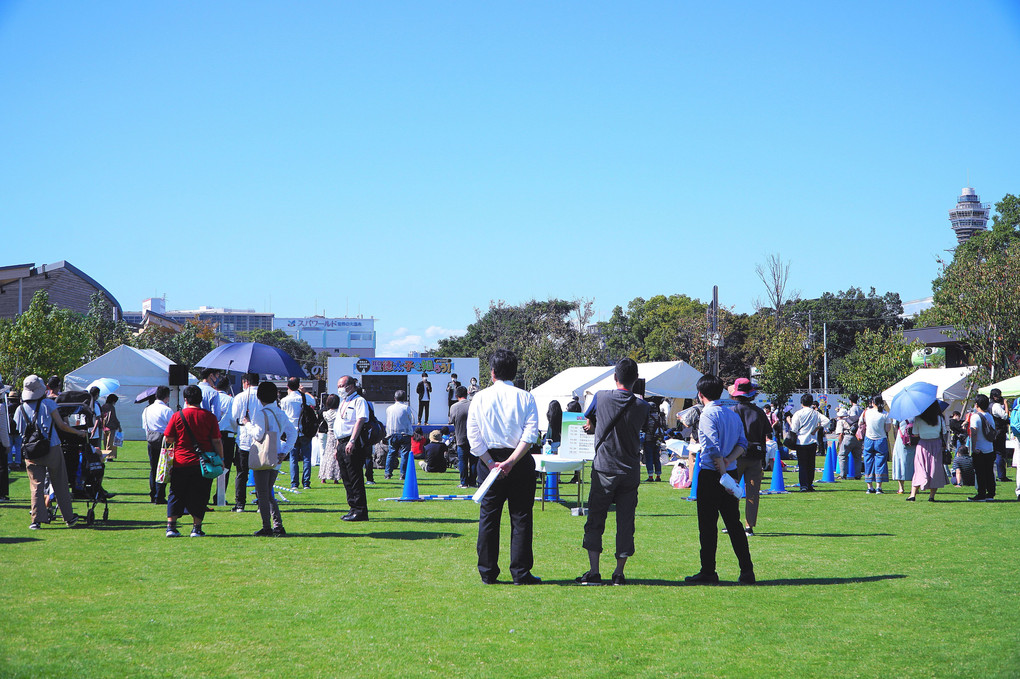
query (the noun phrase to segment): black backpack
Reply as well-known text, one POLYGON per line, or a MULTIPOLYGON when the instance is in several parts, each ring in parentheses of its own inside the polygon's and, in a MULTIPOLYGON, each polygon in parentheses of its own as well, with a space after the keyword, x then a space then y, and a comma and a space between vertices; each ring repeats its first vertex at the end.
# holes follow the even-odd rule
POLYGON ((362 447, 370 447, 375 445, 381 441, 386 437, 386 430, 384 425, 376 418, 372 404, 366 401, 370 415, 368 420, 363 427, 359 437, 361 442, 362 447))
POLYGON ((301 395, 302 400, 299 418, 298 429, 300 436, 304 438, 310 439, 316 436, 319 428, 319 422, 314 409, 307 405, 306 396, 303 392, 301 395))
MULTIPOLYGON (((38 421, 42 398, 36 404, 35 414, 26 427, 23 441, 21 449, 22 455, 25 459, 34 460, 42 457, 50 452, 50 437, 54 424, 52 419, 55 415, 51 414, 51 421, 50 430, 44 433, 38 426, 38 421)), ((27 412, 22 404, 22 411, 27 417, 27 412)))

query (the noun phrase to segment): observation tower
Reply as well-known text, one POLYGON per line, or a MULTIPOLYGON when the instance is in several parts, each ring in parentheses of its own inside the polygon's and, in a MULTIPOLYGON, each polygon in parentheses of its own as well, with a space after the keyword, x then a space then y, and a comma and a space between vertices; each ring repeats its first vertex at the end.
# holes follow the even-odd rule
POLYGON ((990 205, 981 203, 979 197, 971 187, 966 187, 962 189, 955 208, 949 211, 949 218, 958 240, 958 244, 963 244, 979 231, 984 231, 990 214, 990 205))

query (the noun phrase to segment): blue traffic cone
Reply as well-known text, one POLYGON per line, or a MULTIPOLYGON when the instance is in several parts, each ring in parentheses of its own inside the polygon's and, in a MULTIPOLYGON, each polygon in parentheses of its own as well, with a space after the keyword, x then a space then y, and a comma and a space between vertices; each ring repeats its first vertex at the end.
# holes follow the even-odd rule
POLYGON ((547 473, 545 476, 544 491, 544 502, 559 502, 560 500, 558 492, 558 473, 547 473))
POLYGON ((416 471, 417 465, 412 455, 408 454, 402 497, 398 500, 403 501, 420 501, 416 471))
POLYGON ((848 450, 847 454, 848 462, 847 460, 848 467, 848 471, 847 478, 850 479, 854 478, 859 474, 857 474, 855 458, 852 452, 848 450))
POLYGON ((692 473, 692 482, 690 494, 687 499, 692 502, 697 499, 697 492, 699 473, 701 468, 700 459, 700 455, 696 455, 694 466, 692 473))
POLYGON ((834 469, 835 465, 835 461, 834 450, 832 446, 829 446, 826 452, 825 460, 821 482, 824 483, 835 483, 835 473, 834 469))
POLYGON ((740 483, 737 498, 746 498, 746 492, 745 477, 742 475, 740 483))
POLYGON ((249 470, 248 480, 246 486, 249 487, 254 487, 255 484, 254 479, 254 470, 249 470))
POLYGON ((770 488, 770 493, 787 493, 783 475, 783 468, 780 460, 776 460, 774 464, 770 488))

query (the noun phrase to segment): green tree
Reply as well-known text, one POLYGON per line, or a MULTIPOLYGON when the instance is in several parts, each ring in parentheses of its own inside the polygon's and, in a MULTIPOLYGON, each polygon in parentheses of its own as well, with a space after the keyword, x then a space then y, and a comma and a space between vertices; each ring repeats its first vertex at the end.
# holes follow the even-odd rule
POLYGON ((938 319, 944 325, 954 325, 958 336, 966 345, 973 362, 979 367, 971 377, 975 383, 986 382, 1011 376, 1020 372, 1020 308, 1020 240, 1013 241, 1003 250, 994 240, 986 239, 964 253, 958 252, 952 263, 943 270, 942 274, 933 284, 933 309, 925 319, 938 319))
POLYGON ((113 310, 105 296, 99 293, 94 293, 90 297, 88 314, 83 318, 82 327, 89 340, 89 346, 85 356, 85 361, 93 360, 122 344, 128 343, 131 334, 128 325, 122 320, 115 321, 113 317, 113 310))
POLYGON ((586 300, 571 301, 552 299, 543 301, 533 300, 517 305, 511 305, 501 300, 492 302, 484 314, 476 308, 476 322, 468 326, 465 335, 438 340, 437 354, 444 356, 478 357, 483 364, 479 380, 484 387, 488 382, 488 371, 484 369, 484 363, 496 348, 506 348, 514 351, 519 358, 518 378, 524 380, 528 388, 538 385, 568 367, 602 364, 598 335, 588 331, 591 314, 591 303, 586 300))
POLYGON ((676 294, 671 296, 657 295, 647 300, 639 297, 630 301, 626 312, 619 306, 615 307, 609 320, 597 325, 605 343, 608 362, 613 363, 626 356, 642 356, 649 361, 684 360, 693 363, 704 363, 703 357, 705 341, 703 329, 706 305, 685 295, 676 294))
POLYGON ((187 366, 188 370, 194 374, 196 364, 215 347, 215 343, 208 338, 209 330, 205 325, 188 320, 180 333, 167 328, 156 326, 150 326, 134 338, 133 345, 141 349, 154 349, 175 363, 187 366))
POLYGON ((844 358, 839 375, 840 382, 847 391, 864 395, 875 395, 899 381, 914 371, 911 361, 911 353, 921 345, 907 343, 901 331, 891 330, 874 331, 867 329, 856 336, 854 349, 844 358))
POLYGON ((755 323, 758 327, 752 332, 751 347, 759 373, 757 381, 762 392, 769 396, 778 409, 783 409, 791 395, 797 390, 805 387, 808 374, 808 352, 804 347, 807 337, 805 332, 795 327, 783 327, 778 330, 774 329, 775 318, 773 309, 768 309, 762 314, 757 314, 755 323))
POLYGON ((63 376, 84 364, 90 339, 83 329, 82 316, 72 311, 55 307, 50 301, 46 291, 37 291, 33 297, 28 309, 15 319, 0 321, 0 373, 8 384, 19 384, 28 374, 37 374, 45 380, 52 375, 63 376))

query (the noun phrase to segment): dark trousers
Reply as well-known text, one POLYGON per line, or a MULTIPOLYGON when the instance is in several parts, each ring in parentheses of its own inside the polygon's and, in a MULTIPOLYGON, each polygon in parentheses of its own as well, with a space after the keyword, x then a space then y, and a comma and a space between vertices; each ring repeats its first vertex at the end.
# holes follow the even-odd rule
POLYGON ((737 498, 729 494, 719 482, 721 476, 717 471, 709 469, 701 469, 698 477, 697 510, 700 544, 701 573, 711 574, 716 572, 716 556, 718 537, 718 520, 720 515, 728 532, 732 547, 737 558, 741 573, 753 573, 753 565, 749 553, 747 537, 740 519, 739 502, 737 498))
MULTIPOLYGON (((531 455, 524 455, 514 466, 508 476, 498 478, 489 489, 480 505, 479 531, 477 544, 478 570, 483 580, 495 581, 500 572, 498 564, 500 525, 504 504, 508 506, 511 525, 510 546, 511 544, 510 569, 513 579, 517 581, 529 574, 533 566, 533 509, 535 497, 537 474, 534 459, 531 455)), ((497 460, 506 459, 513 451, 489 450, 490 454, 497 460)), ((483 479, 489 475, 489 469, 479 460, 477 467, 478 478, 483 479)))
POLYGON ((196 464, 189 466, 174 466, 171 475, 167 512, 168 517, 179 517, 183 515, 185 509, 194 519, 196 524, 201 524, 206 511, 210 488, 211 480, 202 476, 200 466, 196 464))
POLYGON ((364 469, 368 451, 360 446, 355 445, 349 455, 344 450, 350 438, 342 438, 337 441, 336 457, 339 467, 340 473, 346 492, 351 514, 368 519, 367 500, 365 488, 364 469))
POLYGON ((643 452, 647 473, 649 477, 661 475, 661 457, 660 448, 657 440, 653 439, 646 439, 642 444, 643 452))
POLYGON ((156 472, 163 442, 163 437, 161 436, 157 441, 147 441, 147 449, 150 468, 149 482, 150 490, 150 502, 166 503, 166 483, 156 483, 156 472))
POLYGON ((428 424, 429 412, 430 401, 419 401, 418 410, 418 424, 428 424))
POLYGON ((457 448, 458 466, 460 478, 460 485, 473 486, 477 485, 476 477, 477 467, 475 458, 470 454, 469 445, 459 446, 458 444, 457 448))
MULTIPOLYGON (((224 480, 224 489, 229 488, 230 470, 234 462, 236 454, 236 440, 233 433, 225 432, 221 432, 221 440, 223 451, 223 466, 225 471, 224 480)), ((218 502, 217 494, 218 482, 214 481, 212 485, 213 500, 211 504, 216 505, 218 502)))
POLYGON ((248 461, 249 451, 237 448, 235 455, 235 507, 244 508, 246 503, 247 493, 247 485, 249 473, 249 468, 248 461))
POLYGON ((1005 440, 994 442, 995 460, 995 475, 997 480, 1003 482, 1008 482, 1007 467, 1010 466, 1011 460, 1005 444, 1005 440))
POLYGON ((609 508, 611 504, 616 503, 616 558, 626 558, 634 555, 635 514, 638 502, 639 474, 609 474, 592 469, 588 506, 589 512, 584 528, 584 535, 582 545, 587 551, 602 552, 602 540, 609 508))
POLYGON ((991 498, 995 496, 996 488, 994 468, 995 456, 995 452, 980 453, 974 452, 972 456, 974 468, 976 491, 977 496, 991 498))
POLYGON ((799 445, 793 446, 796 452, 799 470, 799 484, 801 489, 809 488, 813 488, 813 482, 815 474, 815 469, 817 446, 816 442, 804 445, 799 445))

